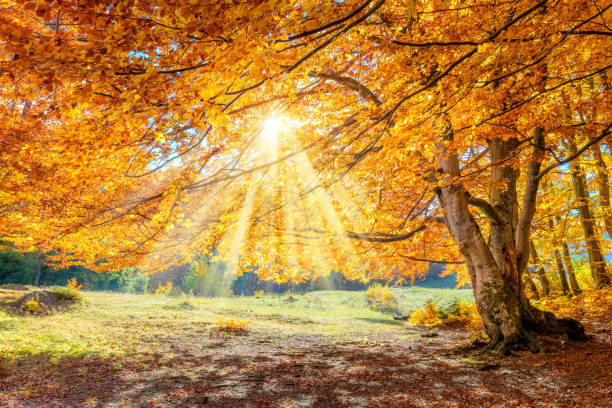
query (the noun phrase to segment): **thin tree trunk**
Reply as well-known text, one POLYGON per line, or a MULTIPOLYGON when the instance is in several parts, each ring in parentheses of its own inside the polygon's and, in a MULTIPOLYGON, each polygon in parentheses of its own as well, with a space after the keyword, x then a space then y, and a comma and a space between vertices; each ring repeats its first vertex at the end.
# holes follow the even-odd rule
POLYGON ((42 268, 42 264, 39 264, 37 267, 35 276, 34 281, 34 286, 39 286, 41 274, 42 268))
POLYGON ((607 234, 612 240, 612 210, 610 207, 610 196, 609 177, 607 171, 606 165, 603 159, 600 146, 599 144, 594 144, 591 149, 592 149, 596 164, 596 179, 599 192, 599 202, 602 212, 602 216, 607 234))
MULTIPOLYGON (((612 208, 610 208, 610 188, 609 177, 606 165, 602 155, 600 143, 596 143, 591 147, 596 165, 596 180, 599 192, 599 201, 602 212, 602 217, 604 221, 605 228, 609 238, 612 239, 612 208)), ((605 89, 610 92, 611 88, 605 72, 600 75, 605 89)), ((589 88, 594 89, 595 85, 594 81, 591 80, 589 88)), ((581 118, 584 123, 585 121, 584 116, 581 112, 581 118)))
MULTIPOLYGON (((553 241, 554 249, 554 256, 558 274, 559 276, 561 290, 563 295, 567 295, 571 293, 570 292, 566 273, 562 258, 558 248, 560 246, 559 239, 555 236, 553 241)), ((553 220, 549 218, 549 226, 551 231, 554 231, 555 226, 553 220)))
MULTIPOLYGON (((593 283, 596 288, 611 284, 611 280, 607 270, 607 265, 602 253, 598 238, 596 232, 588 197, 588 192, 586 184, 586 179, 578 158, 571 162, 571 169, 575 196, 577 207, 579 211, 580 220, 584 233, 592 279, 593 283)), ((576 154, 577 150, 574 140, 570 139, 568 142, 568 147, 571 154, 576 154)))
POLYGON ((570 293, 566 274, 562 258, 559 251, 555 246, 554 252, 554 256, 556 264, 557 270, 559 276, 561 289, 563 295, 569 295, 570 293))
POLYGON ((566 240, 563 240, 562 244, 563 252, 563 257, 565 265, 567 269, 569 280, 570 286, 574 294, 578 294, 581 293, 581 289, 577 281, 570 254, 568 245, 566 240))
POLYGON ((536 300, 539 300, 540 296, 538 292, 537 287, 534 282, 528 270, 529 269, 526 269, 524 274, 525 288, 527 292, 531 297, 532 298, 536 300))
POLYGON ((548 296, 550 292, 550 284, 540 261, 539 260, 537 252, 534 245, 533 240, 530 240, 530 251, 533 262, 536 267, 536 272, 538 276, 538 279, 540 283, 542 294, 544 296, 548 296))

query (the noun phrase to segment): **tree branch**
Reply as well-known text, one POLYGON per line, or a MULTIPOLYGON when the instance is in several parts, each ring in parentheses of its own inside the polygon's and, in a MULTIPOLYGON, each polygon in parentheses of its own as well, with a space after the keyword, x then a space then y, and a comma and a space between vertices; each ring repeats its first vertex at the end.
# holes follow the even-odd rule
POLYGON ((609 123, 606 127, 598 136, 592 139, 574 154, 559 162, 549 166, 545 170, 541 171, 537 177, 538 181, 549 172, 554 169, 570 162, 574 160, 584 153, 588 148, 597 143, 604 138, 612 133, 611 129, 612 127, 612 123, 609 123))
POLYGON ((489 220, 498 224, 502 224, 503 222, 500 216, 497 211, 487 200, 480 198, 474 197, 466 191, 467 199, 467 203, 482 210, 489 220))
POLYGON ((349 238, 356 239, 369 242, 384 243, 395 242, 405 240, 410 238, 417 233, 426 229, 427 227, 426 225, 422 225, 418 227, 407 233, 398 235, 378 233, 363 233, 347 232, 346 234, 349 238))
POLYGON ((287 42, 291 41, 311 35, 325 30, 332 27, 340 24, 349 20, 358 14, 370 4, 372 0, 367 0, 363 3, 356 9, 347 15, 341 18, 314 29, 290 36, 287 40, 283 40, 283 42, 287 42))
POLYGON ((413 260, 414 261, 431 263, 440 264, 465 264, 465 261, 455 261, 435 260, 431 259, 414 257, 400 254, 400 257, 407 259, 413 260))
POLYGON ((320 78, 323 79, 332 80, 349 88, 357 92, 364 98, 372 100, 377 106, 381 106, 382 102, 373 92, 364 85, 358 81, 352 78, 348 77, 344 77, 340 75, 329 72, 321 73, 311 74, 312 77, 320 78))

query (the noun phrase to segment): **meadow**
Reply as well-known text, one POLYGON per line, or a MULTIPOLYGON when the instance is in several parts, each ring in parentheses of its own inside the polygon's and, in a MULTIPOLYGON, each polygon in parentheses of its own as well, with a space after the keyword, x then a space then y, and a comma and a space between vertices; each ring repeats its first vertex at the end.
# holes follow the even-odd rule
MULTIPOLYGON (((462 406, 497 403, 501 406, 574 406, 569 403, 585 401, 576 384, 575 371, 567 369, 562 350, 545 355, 524 354, 519 358, 494 358, 472 353, 473 333, 453 328, 429 330, 370 309, 363 292, 317 291, 305 294, 266 295, 259 297, 201 298, 185 296, 141 295, 83 291, 84 303, 66 308, 49 315, 17 315, 0 310, 0 406, 5 407, 227 407, 258 406, 315 407, 462 406), (245 324, 244 332, 223 331, 222 325, 245 324), (554 373, 561 369, 568 371, 561 376, 554 373), (530 370, 538 366, 537 376, 530 370), (553 393, 557 402, 549 403, 553 393)), ((443 306, 472 299, 470 290, 413 288, 392 289, 398 308, 410 313, 432 300, 443 306)), ((589 366, 591 406, 600 406, 607 397, 605 383, 599 387, 597 381, 605 380, 605 368, 600 361, 602 353, 610 353, 609 343, 591 343, 587 345, 566 344, 582 364, 589 366)), ((7 301, 20 292, 1 290, 0 296, 7 301)))

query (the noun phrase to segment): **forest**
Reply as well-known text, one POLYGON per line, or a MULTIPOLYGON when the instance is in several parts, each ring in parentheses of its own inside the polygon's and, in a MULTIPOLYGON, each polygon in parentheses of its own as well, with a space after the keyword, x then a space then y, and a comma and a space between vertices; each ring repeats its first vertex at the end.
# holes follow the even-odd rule
POLYGON ((610 193, 612 85, 612 3, 605 0, 250 0, 80 0, 0 0, 0 320, 0 406, 560 406, 609 406, 612 335, 612 213, 610 193), (77 370, 91 367, 118 375, 96 390, 73 379, 77 370), (334 379, 338 371, 354 374, 352 386, 332 381, 320 389, 311 384, 321 373, 334 379), (51 371, 41 388, 27 378, 38 365, 51 371), (462 371, 475 368, 469 392, 460 397, 462 371), (162 385, 161 376, 180 369, 175 386, 162 385), (439 394, 434 383, 418 383, 428 372, 440 377, 439 394), (404 356, 410 363, 395 375, 393 363, 404 356), (96 326, 113 328, 95 343, 96 326), (338 344, 328 363, 323 348, 338 344), (368 350, 369 358, 356 357, 359 346, 368 350), (120 379, 132 384, 120 393, 120 379), (272 355, 262 344, 275 344, 272 355))

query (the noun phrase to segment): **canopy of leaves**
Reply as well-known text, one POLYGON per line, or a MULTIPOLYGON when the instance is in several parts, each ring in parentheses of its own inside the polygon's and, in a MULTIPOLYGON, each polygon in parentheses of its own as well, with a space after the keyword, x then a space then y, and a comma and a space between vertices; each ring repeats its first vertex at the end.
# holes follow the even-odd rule
MULTIPOLYGON (((457 248, 438 219, 442 215, 433 190, 442 183, 436 165, 440 143, 460 153, 462 177, 472 198, 487 198, 492 163, 487 148, 491 138, 518 138, 519 145, 511 157, 512 166, 525 166, 534 128, 543 127, 547 135, 546 178, 549 188, 564 191, 567 176, 559 162, 571 155, 564 142, 573 137, 580 148, 608 139, 610 132, 610 4, 600 0, 516 1, 453 0, 265 1, 162 1, 152 0, 36 1, 0 1, 0 116, 4 129, 0 144, 0 236, 25 250, 60 248, 56 260, 66 265, 77 263, 101 270, 138 265, 151 269, 187 261, 207 248, 218 248, 223 259, 233 261, 237 272, 250 265, 260 265, 259 273, 279 281, 307 279, 334 269, 360 279, 418 276, 427 270, 427 261, 446 260, 450 271, 464 271, 457 248), (455 133, 454 142, 442 141, 449 128, 455 133)), ((566 192, 539 208, 535 224, 551 215, 571 214, 566 192)), ((545 222, 537 234, 548 234, 545 222)))

